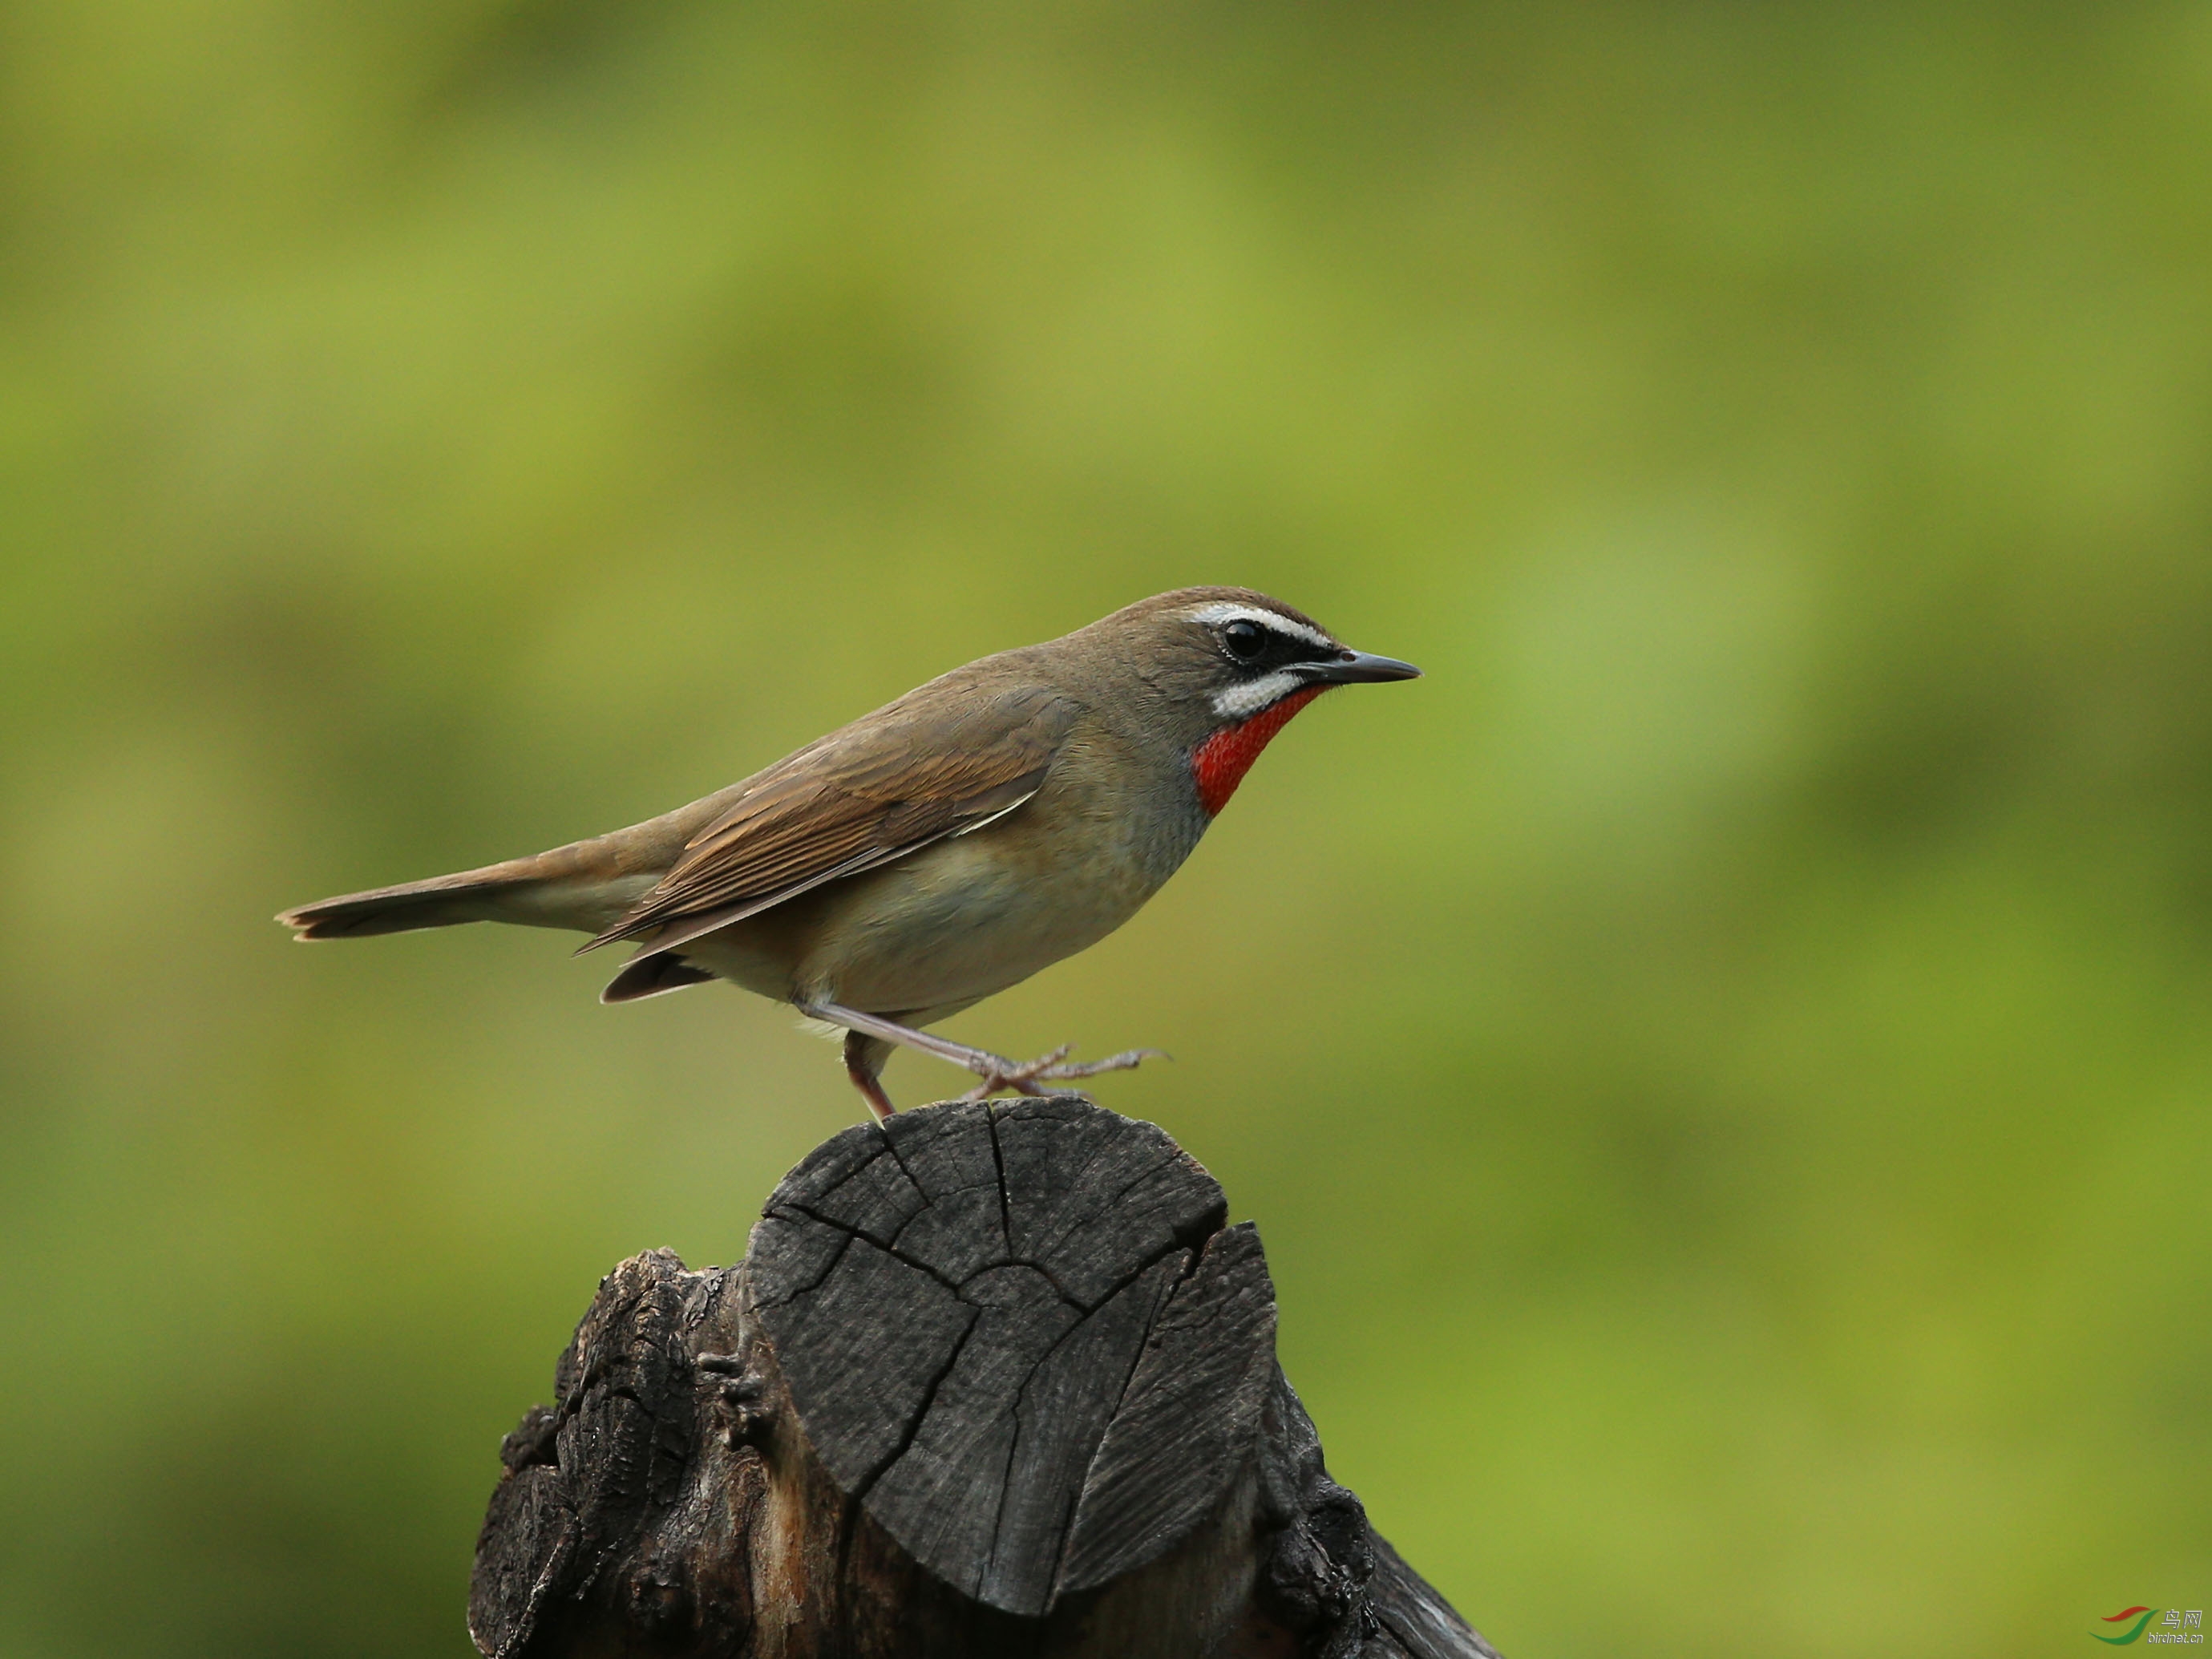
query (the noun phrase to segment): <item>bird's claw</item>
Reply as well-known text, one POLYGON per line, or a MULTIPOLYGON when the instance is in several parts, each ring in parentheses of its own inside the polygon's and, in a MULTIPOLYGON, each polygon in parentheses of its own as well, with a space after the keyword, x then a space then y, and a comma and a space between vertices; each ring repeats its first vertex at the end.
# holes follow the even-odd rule
POLYGON ((1049 1092, 1035 1085, 1041 1082, 1085 1078, 1112 1071, 1136 1068, 1145 1058, 1169 1058, 1165 1052, 1153 1048, 1127 1050, 1094 1061, 1077 1062, 1066 1060, 1073 1045, 1063 1044, 1043 1056, 1018 1063, 994 1054, 979 1054, 967 1064, 983 1081, 962 1098, 968 1101, 983 1101, 1005 1088, 1024 1096, 1040 1097, 1049 1092))

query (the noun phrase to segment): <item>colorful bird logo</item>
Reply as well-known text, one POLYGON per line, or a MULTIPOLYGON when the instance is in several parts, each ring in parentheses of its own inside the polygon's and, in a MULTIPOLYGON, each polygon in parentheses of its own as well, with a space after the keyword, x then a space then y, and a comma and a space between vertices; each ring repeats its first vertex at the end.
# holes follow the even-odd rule
POLYGON ((2136 1641, 2155 1610, 2137 1605, 2106 1617, 2101 1622, 2116 1623, 2130 1620, 2135 1621, 2124 1633, 2110 1636, 2091 1632, 2093 1638, 2109 1644, 2128 1644, 2136 1641))

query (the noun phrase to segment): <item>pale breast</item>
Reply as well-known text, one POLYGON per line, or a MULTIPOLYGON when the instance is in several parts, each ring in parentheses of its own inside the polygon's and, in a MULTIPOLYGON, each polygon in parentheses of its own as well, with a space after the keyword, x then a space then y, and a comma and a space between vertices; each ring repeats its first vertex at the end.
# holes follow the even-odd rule
POLYGON ((824 891, 817 932, 795 967, 801 993, 873 1012, 914 1011, 973 1001, 994 994, 1101 939, 1133 915, 1188 854, 1204 828, 1204 817, 1097 734, 1084 734, 1060 757, 1047 785, 1029 804, 986 829, 934 844, 906 860, 824 891))

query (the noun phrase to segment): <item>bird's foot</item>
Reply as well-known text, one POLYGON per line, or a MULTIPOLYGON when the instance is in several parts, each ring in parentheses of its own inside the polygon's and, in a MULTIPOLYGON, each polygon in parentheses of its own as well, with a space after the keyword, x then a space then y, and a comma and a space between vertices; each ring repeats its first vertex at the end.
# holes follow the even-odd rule
POLYGON ((1073 1045, 1065 1044, 1035 1060, 1018 1062, 981 1049, 970 1049, 959 1061, 984 1079, 980 1085, 962 1097, 972 1102, 988 1098, 1005 1089, 1026 1096, 1042 1096, 1051 1091, 1037 1086, 1038 1083, 1091 1077, 1106 1072, 1136 1068, 1146 1058, 1168 1058, 1164 1051, 1151 1048, 1129 1050, 1094 1061, 1077 1062, 1066 1060, 1073 1045))
MULTIPOLYGON (((1039 1084, 1091 1077, 1106 1072, 1135 1068, 1146 1058, 1169 1058, 1164 1050, 1137 1048, 1085 1063, 1066 1060, 1073 1045, 1064 1045, 1036 1060, 1019 1061, 842 1006, 827 1002, 796 1004, 802 1014, 840 1026, 861 1037, 910 1047, 963 1067, 982 1079, 981 1085, 962 1098, 980 1101, 1005 1089, 1031 1097, 1049 1093, 1039 1084)), ((848 1035, 846 1054, 848 1072, 880 1121, 894 1109, 875 1078, 882 1062, 879 1054, 872 1054, 865 1042, 848 1035)))

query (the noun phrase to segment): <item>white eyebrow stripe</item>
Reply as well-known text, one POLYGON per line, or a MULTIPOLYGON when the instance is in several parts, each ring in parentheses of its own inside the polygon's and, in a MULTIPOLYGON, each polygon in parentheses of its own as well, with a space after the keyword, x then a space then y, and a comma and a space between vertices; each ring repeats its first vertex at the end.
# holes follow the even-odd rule
POLYGON ((1307 684, 1305 677, 1291 670, 1278 670, 1260 678, 1227 688, 1215 694, 1211 702, 1216 714, 1225 720, 1243 720, 1261 711, 1283 696, 1307 684))
POLYGON ((1247 621, 1331 652, 1340 649, 1336 642, 1321 631, 1269 611, 1232 602, 1217 602, 1199 607, 1188 613, 1193 620, 1206 625, 1220 625, 1234 621, 1247 621))

